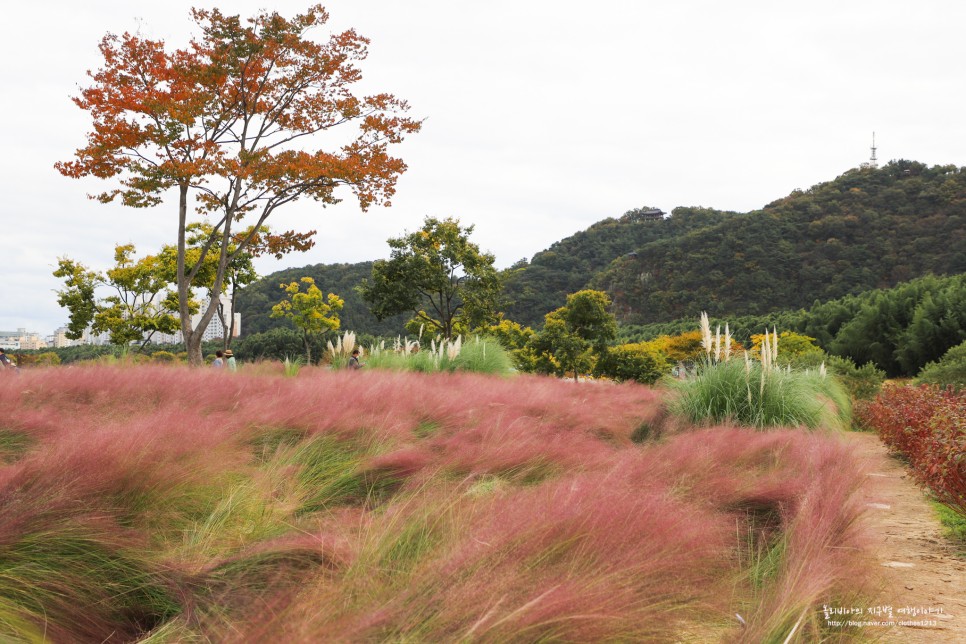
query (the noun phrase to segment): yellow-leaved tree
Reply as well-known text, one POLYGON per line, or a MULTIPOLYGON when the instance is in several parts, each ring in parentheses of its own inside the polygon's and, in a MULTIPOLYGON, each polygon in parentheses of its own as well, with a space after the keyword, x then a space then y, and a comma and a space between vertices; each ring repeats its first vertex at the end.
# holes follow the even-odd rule
POLYGON ((288 318, 297 330, 301 332, 306 352, 306 363, 311 365, 311 349, 310 340, 311 336, 321 334, 328 330, 337 330, 340 326, 338 312, 344 307, 344 300, 331 292, 326 297, 311 277, 303 277, 300 281, 279 285, 286 293, 285 298, 272 307, 271 318, 288 318), (302 291, 301 285, 307 285, 306 291, 302 291))

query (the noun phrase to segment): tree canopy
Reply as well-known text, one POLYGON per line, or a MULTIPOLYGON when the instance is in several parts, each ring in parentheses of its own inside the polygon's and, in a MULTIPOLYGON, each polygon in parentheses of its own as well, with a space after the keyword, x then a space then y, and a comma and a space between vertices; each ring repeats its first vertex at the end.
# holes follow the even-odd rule
MULTIPOLYGON (((104 66, 90 74, 92 82, 74 101, 94 119, 86 145, 76 151, 74 159, 56 164, 59 171, 69 177, 93 176, 114 181, 115 187, 95 196, 104 203, 118 199, 125 205, 138 208, 158 205, 169 191, 178 195, 177 281, 180 324, 191 361, 201 363, 201 335, 215 314, 230 263, 260 236, 263 224, 278 208, 304 197, 326 205, 338 202, 337 188, 349 187, 363 210, 373 205, 389 205, 398 176, 407 169, 404 161, 391 155, 388 148, 419 129, 421 123, 405 116, 408 104, 387 93, 357 96, 351 89, 362 78, 356 63, 366 58, 368 40, 351 30, 331 35, 324 43, 310 39, 310 31, 323 27, 329 16, 318 4, 289 20, 274 12, 263 12, 246 21, 216 9, 191 11, 200 32, 186 47, 171 49, 163 42, 129 34, 105 36, 100 45, 104 66), (191 327, 189 290, 210 254, 218 258, 208 307, 195 327, 191 327), (195 195, 194 207, 209 218, 210 230, 200 245, 198 259, 192 263, 186 255, 189 194, 195 195), (240 239, 234 235, 243 228, 249 232, 240 239), (328 147, 301 149, 325 142, 328 147)), ((262 240, 280 252, 307 241, 291 230, 262 240)))
POLYGON ((732 215, 714 224, 695 228, 686 234, 663 237, 636 248, 633 255, 618 258, 589 281, 589 287, 604 289, 614 298, 616 312, 624 323, 649 323, 698 316, 703 309, 713 316, 757 315, 809 306, 814 300, 826 301, 891 286, 929 274, 948 275, 966 272, 966 170, 952 166, 929 167, 911 161, 894 161, 879 169, 865 168, 850 170, 834 180, 789 195, 751 213, 732 215))
MULTIPOLYGON (((789 350, 796 346, 804 353, 810 351, 811 340, 828 353, 849 359, 856 365, 872 364, 891 376, 915 376, 926 364, 940 359, 947 350, 966 340, 966 273, 947 277, 926 276, 886 289, 878 289, 823 302, 816 302, 807 309, 790 310, 757 316, 726 316, 715 319, 719 324, 729 323, 735 338, 752 346, 756 343, 755 335, 770 327, 791 332, 785 342, 789 350)), ((696 318, 684 318, 668 323, 621 327, 620 334, 624 341, 650 340, 663 335, 673 335, 694 329, 696 318)), ((784 343, 780 340, 778 349, 781 355, 784 343)))
POLYGON ((593 366, 595 360, 605 353, 608 343, 617 337, 617 325, 614 316, 608 311, 610 300, 606 293, 592 290, 584 290, 567 296, 567 305, 546 315, 543 329, 533 338, 532 342, 536 356, 536 370, 561 375, 571 371, 576 381, 580 373, 588 372, 593 366))
POLYGON ((302 334, 306 353, 306 360, 309 365, 312 359, 310 337, 320 335, 326 331, 339 329, 340 323, 338 312, 342 309, 344 301, 332 292, 325 296, 311 277, 302 277, 300 281, 279 285, 287 295, 273 307, 272 316, 290 320, 296 329, 302 334), (304 283, 306 287, 304 291, 300 288, 304 283))
POLYGON ((377 320, 356 288, 365 280, 371 277, 372 261, 352 264, 319 264, 281 270, 255 281, 240 290, 235 308, 242 316, 244 333, 248 335, 282 327, 285 323, 280 319, 270 317, 272 306, 278 301, 278 284, 296 281, 305 276, 312 277, 317 285, 324 285, 325 290, 337 293, 344 301, 344 306, 340 313, 342 328, 384 337, 394 337, 402 333, 408 316, 403 314, 377 320))
POLYGON ((501 288, 500 275, 494 267, 494 255, 481 252, 477 245, 468 240, 474 226, 462 226, 457 219, 439 219, 427 217, 421 230, 387 241, 392 250, 390 259, 376 261, 373 265, 371 277, 360 286, 361 294, 379 319, 405 312, 412 312, 413 316, 409 328, 416 331, 422 325, 430 333, 450 338, 460 333, 481 327, 495 321, 501 288))
MULTIPOLYGON (((65 280, 65 288, 58 292, 58 303, 69 310, 67 338, 80 339, 88 328, 96 335, 109 334, 111 344, 124 345, 139 341, 143 347, 155 332, 172 333, 178 328, 176 294, 169 289, 170 283, 166 276, 164 263, 160 256, 147 256, 140 259, 134 259, 135 247, 131 244, 115 246, 115 266, 102 273, 92 270, 80 263, 65 257, 59 259, 54 275, 65 280), (104 288, 110 293, 105 296, 97 296, 97 290, 104 288)), ((196 308, 192 301, 189 306, 196 308)))

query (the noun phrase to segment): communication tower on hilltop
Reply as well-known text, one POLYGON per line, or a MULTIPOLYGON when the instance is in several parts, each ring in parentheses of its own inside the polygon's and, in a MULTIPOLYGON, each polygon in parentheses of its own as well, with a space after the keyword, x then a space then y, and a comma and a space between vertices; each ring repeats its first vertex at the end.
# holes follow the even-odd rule
POLYGON ((865 168, 873 169, 877 169, 877 158, 876 154, 877 148, 875 144, 875 131, 872 134, 872 139, 871 154, 870 159, 867 163, 862 163, 860 167, 865 168))

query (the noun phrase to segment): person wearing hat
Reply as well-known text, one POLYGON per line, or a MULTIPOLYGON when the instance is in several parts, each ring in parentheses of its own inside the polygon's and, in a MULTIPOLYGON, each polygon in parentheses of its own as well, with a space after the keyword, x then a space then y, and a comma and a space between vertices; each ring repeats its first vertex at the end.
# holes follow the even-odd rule
POLYGON ((224 356, 226 360, 226 365, 229 371, 233 372, 237 372, 237 364, 231 348, 224 351, 224 356))

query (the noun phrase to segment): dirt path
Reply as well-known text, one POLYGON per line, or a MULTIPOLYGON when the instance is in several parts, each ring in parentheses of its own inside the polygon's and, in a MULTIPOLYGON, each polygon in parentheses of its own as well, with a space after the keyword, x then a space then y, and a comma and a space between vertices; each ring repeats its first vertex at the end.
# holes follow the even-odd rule
MULTIPOLYGON (((881 642, 924 643, 947 642, 966 642, 966 560, 956 558, 942 536, 942 528, 932 508, 903 465, 891 456, 876 435, 850 432, 849 438, 870 466, 865 495, 869 510, 865 516, 874 538, 873 553, 883 568, 887 586, 883 591, 880 604, 894 608, 891 620, 897 624, 884 628, 870 628, 867 634, 881 637, 881 642), (912 614, 907 608, 924 610, 925 614, 912 614), (913 622, 919 625, 899 625, 899 622, 913 622)), ((869 621, 890 621, 884 610, 880 615, 868 614, 868 607, 864 607, 867 613, 860 618, 869 621)))

